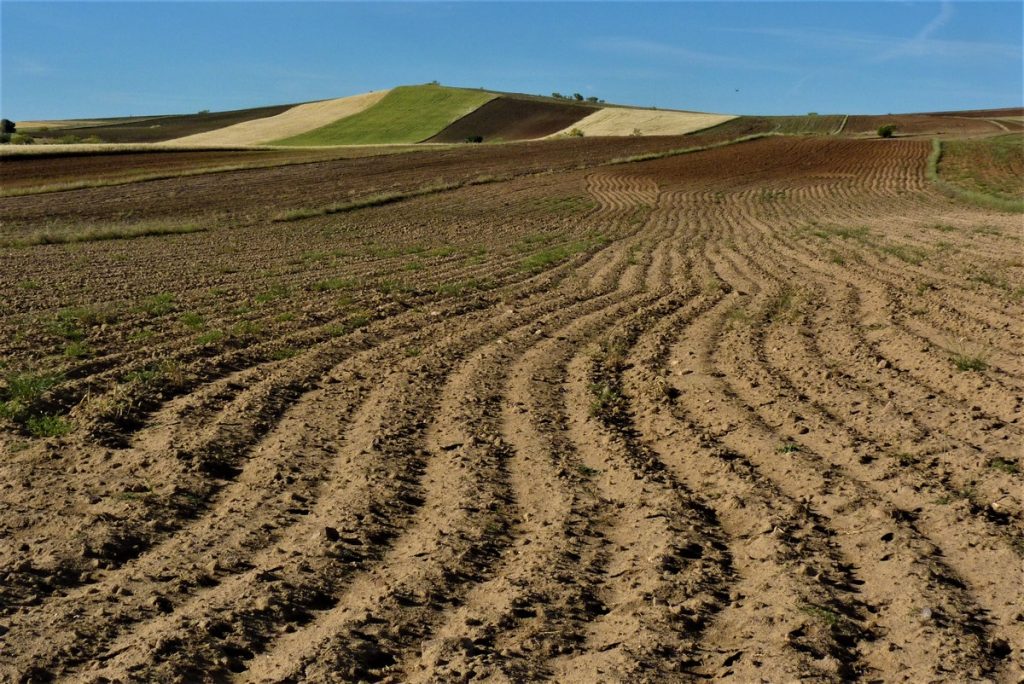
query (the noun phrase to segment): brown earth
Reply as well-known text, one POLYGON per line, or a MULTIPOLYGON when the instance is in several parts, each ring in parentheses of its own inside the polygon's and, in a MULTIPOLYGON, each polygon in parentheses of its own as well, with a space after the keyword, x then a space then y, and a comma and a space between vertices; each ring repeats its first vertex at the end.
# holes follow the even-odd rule
POLYGON ((850 115, 843 131, 844 134, 872 136, 877 135, 878 128, 883 125, 892 124, 896 126, 895 137, 912 136, 928 136, 957 137, 987 135, 1003 132, 1007 129, 990 120, 971 116, 959 116, 898 114, 900 115, 874 115, 870 116, 850 115))
POLYGON ((327 149, 225 150, 221 151, 199 150, 168 150, 156 147, 141 151, 59 155, 0 155, 0 178, 4 192, 27 189, 135 178, 139 176, 186 174, 197 170, 244 166, 268 166, 399 153, 415 149, 411 146, 390 146, 386 147, 354 147, 327 149))
POLYGON ((382 158, 312 164, 313 173, 282 177, 280 168, 219 175, 215 184, 184 179, 0 200, 5 232, 45 223, 49 210, 65 216, 162 215, 176 191, 182 214, 221 215, 205 233, 0 251, 0 341, 10 397, 12 373, 61 374, 0 432, 0 679, 12 681, 634 681, 1019 681, 1024 674, 1024 502, 1020 456, 1024 379, 1019 216, 958 205, 932 189, 925 177, 929 141, 775 137, 641 163, 575 168, 614 155, 634 154, 633 140, 535 144, 519 158, 468 153, 382 158), (266 214, 296 199, 327 204, 347 192, 477 174, 490 157, 495 171, 553 170, 344 213, 275 225, 266 214), (71 422, 70 434, 43 439, 27 434, 42 415, 71 422))
POLYGON ((595 107, 563 103, 538 101, 506 97, 498 97, 456 121, 425 142, 464 142, 468 137, 481 136, 484 142, 511 141, 542 138, 569 126, 595 111, 595 107))
POLYGON ((1009 108, 953 111, 939 112, 931 112, 930 115, 989 118, 1024 117, 1024 107, 1011 107, 1009 108))
MULTIPOLYGON (((315 207, 378 192, 409 190, 433 183, 569 170, 601 164, 622 156, 696 146, 728 139, 717 135, 706 136, 692 135, 626 139, 564 140, 545 142, 529 142, 497 147, 460 146, 441 150, 426 149, 408 154, 322 161, 305 164, 158 180, 124 186, 87 188, 36 196, 8 197, 0 205, 0 236, 9 236, 28 228, 72 226, 76 223, 190 217, 219 220, 228 215, 236 221, 268 217, 290 209, 315 207)), ((175 157, 170 153, 166 158, 169 165, 175 157)), ((60 166, 63 162, 55 159, 49 163, 60 166)))

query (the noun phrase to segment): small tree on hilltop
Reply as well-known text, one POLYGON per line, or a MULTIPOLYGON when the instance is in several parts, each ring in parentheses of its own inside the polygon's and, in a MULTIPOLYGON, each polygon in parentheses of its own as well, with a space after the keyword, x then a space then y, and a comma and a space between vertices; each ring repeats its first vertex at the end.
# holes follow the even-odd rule
POLYGON ((12 134, 16 132, 16 123, 8 119, 4 118, 5 119, 0 119, 0 133, 7 134, 12 134))
POLYGON ((877 133, 879 137, 884 138, 892 138, 897 127, 893 124, 884 124, 878 128, 877 133))
POLYGON ((578 93, 573 93, 573 98, 577 101, 582 101, 584 100, 584 96, 582 94, 578 93))

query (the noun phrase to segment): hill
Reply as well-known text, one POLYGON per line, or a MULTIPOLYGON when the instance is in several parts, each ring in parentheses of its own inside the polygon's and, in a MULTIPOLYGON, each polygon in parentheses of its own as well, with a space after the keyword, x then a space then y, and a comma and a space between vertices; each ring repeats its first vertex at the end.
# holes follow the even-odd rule
POLYGON ((290 146, 414 143, 430 139, 454 121, 465 116, 496 97, 492 92, 452 88, 436 85, 394 87, 381 101, 361 112, 299 135, 276 140, 275 144, 290 146))

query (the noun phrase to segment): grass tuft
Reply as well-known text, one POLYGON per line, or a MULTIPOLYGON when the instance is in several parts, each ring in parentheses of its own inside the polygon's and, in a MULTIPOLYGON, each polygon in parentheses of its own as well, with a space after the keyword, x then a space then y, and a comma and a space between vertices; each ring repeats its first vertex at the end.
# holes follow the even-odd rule
POLYGON ((23 247, 54 244, 65 244, 124 239, 203 232, 209 229, 193 223, 146 222, 137 224, 118 224, 96 225, 79 228, 53 229, 36 232, 24 237, 6 238, 0 239, 0 247, 23 247))

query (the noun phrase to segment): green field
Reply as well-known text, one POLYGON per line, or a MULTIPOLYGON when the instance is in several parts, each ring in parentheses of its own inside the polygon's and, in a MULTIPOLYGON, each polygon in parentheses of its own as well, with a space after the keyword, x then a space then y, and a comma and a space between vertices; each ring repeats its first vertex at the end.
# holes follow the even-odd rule
POLYGON ((431 137, 451 123, 474 110, 495 97, 493 93, 431 85, 396 87, 376 104, 366 110, 323 127, 295 136, 277 141, 273 144, 301 146, 399 143, 416 143, 431 137))
POLYGON ((942 141, 942 157, 938 165, 938 174, 943 180, 951 182, 965 190, 1019 203, 1024 199, 1024 134, 1012 133, 993 137, 942 141))

